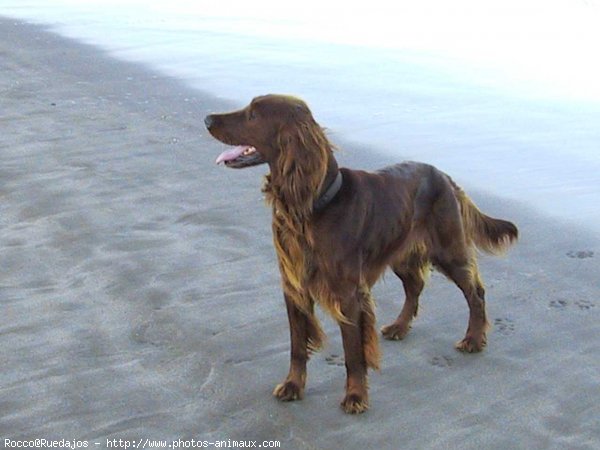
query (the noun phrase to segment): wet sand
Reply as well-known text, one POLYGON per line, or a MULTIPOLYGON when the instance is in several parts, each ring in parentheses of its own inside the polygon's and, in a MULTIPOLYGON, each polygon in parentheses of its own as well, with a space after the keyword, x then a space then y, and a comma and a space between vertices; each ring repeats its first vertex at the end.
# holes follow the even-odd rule
MULTIPOLYGON (((265 167, 234 172, 212 164, 222 146, 207 135, 201 123, 206 113, 242 105, 230 105, 136 64, 115 61, 96 49, 12 20, 0 20, 1 89, 0 187, 0 439, 54 438, 79 439, 106 444, 106 439, 280 440, 283 449, 378 448, 594 449, 600 445, 600 335, 598 326, 600 310, 600 237, 584 227, 560 223, 522 205, 469 189, 468 179, 457 179, 485 212, 517 222, 523 239, 505 258, 481 257, 481 267, 488 291, 488 309, 493 328, 486 351, 477 355, 461 355, 452 348, 466 328, 467 307, 458 290, 441 276, 433 275, 423 296, 421 314, 404 342, 382 342, 383 370, 371 375, 371 411, 358 417, 346 416, 337 406, 343 395, 344 371, 339 331, 333 321, 322 315, 329 340, 325 350, 311 358, 305 401, 282 405, 271 397, 271 389, 287 374, 289 332, 271 240, 269 212, 259 191, 265 167)), ((401 306, 402 288, 391 275, 375 288, 380 326, 392 320, 401 306)), ((373 151, 353 148, 334 135, 334 140, 344 148, 339 158, 342 165, 374 168, 394 161, 373 151)))

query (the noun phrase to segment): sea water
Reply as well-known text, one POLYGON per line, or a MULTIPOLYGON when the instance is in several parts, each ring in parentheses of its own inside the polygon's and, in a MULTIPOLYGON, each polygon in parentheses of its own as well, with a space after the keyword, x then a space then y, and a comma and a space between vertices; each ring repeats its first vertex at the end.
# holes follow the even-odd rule
POLYGON ((140 62, 241 107, 255 95, 274 92, 295 94, 307 100, 319 122, 330 130, 333 136, 367 151, 379 151, 393 160, 414 159, 433 163, 452 175, 461 184, 522 202, 563 220, 579 222, 600 232, 600 31, 600 0, 492 0, 484 2, 475 0, 392 2, 377 0, 362 2, 304 0, 300 2, 223 0, 218 1, 150 0, 0 0, 0 14, 50 26, 53 31, 104 48, 117 58, 140 62))

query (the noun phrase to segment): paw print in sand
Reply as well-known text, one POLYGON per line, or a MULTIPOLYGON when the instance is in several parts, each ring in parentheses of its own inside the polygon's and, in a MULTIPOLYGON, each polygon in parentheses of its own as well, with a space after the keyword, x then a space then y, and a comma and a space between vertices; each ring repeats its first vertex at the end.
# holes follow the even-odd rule
POLYGON ((326 361, 328 365, 335 366, 344 367, 345 365, 344 358, 341 356, 336 354, 332 354, 326 357, 325 358, 325 362, 326 361))
POLYGON ((566 254, 569 258, 578 259, 584 259, 591 258, 594 256, 594 252, 588 250, 576 251, 573 250, 566 253, 566 254))

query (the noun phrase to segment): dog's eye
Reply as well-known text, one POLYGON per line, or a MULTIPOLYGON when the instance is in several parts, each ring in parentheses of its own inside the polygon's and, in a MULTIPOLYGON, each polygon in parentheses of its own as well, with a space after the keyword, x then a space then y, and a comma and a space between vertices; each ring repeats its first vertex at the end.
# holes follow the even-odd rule
POLYGON ((256 114, 254 110, 251 110, 249 113, 249 117, 248 115, 249 120, 253 120, 256 119, 256 114))

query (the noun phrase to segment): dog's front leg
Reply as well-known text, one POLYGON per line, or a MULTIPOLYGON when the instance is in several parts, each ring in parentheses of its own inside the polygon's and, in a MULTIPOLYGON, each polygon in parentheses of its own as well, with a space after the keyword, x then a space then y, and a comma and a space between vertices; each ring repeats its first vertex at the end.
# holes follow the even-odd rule
POLYGON ((308 317, 296 305, 289 294, 284 295, 289 322, 291 345, 291 353, 289 373, 284 382, 276 386, 273 392, 274 396, 283 401, 290 401, 302 399, 306 380, 306 365, 308 358, 308 317))
POLYGON ((357 292, 354 296, 344 298, 341 309, 347 321, 340 322, 340 327, 342 335, 345 358, 345 364, 347 373, 346 388, 346 393, 341 405, 342 409, 347 413, 354 414, 362 413, 368 409, 368 404, 367 363, 365 357, 363 331, 361 324, 362 318, 362 312, 360 294, 357 292))

